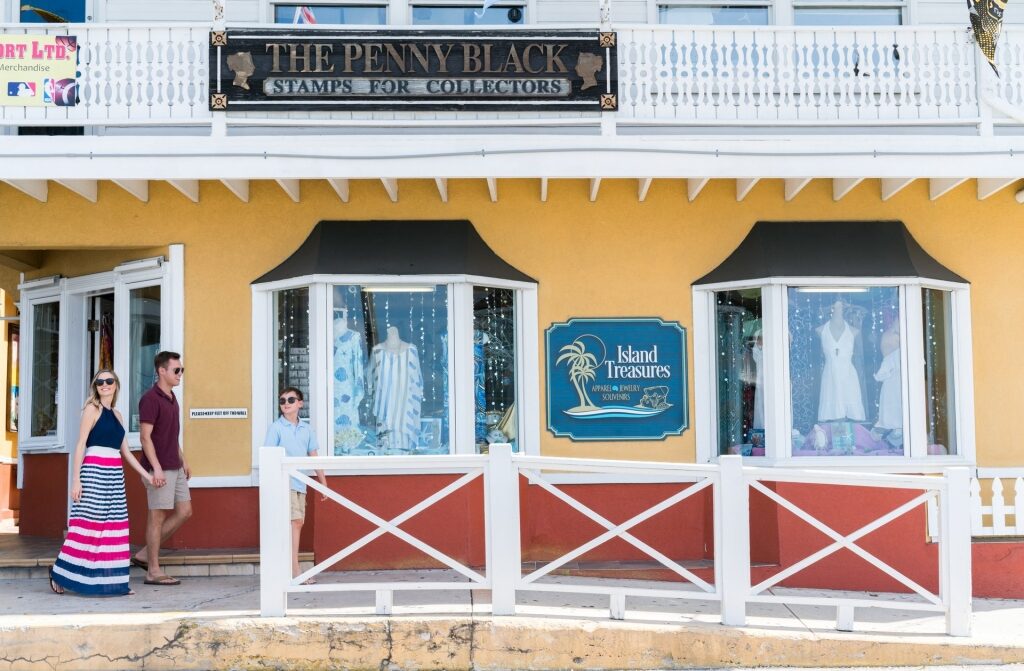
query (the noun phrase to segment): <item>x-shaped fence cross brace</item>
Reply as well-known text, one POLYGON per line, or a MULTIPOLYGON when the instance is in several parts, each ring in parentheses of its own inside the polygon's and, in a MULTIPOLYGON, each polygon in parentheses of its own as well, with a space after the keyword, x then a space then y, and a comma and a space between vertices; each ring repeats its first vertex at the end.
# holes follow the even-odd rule
POLYGON ((398 527, 401 524, 482 475, 483 470, 466 473, 461 477, 404 512, 389 520, 385 520, 335 491, 310 478, 299 471, 288 473, 378 527, 292 580, 292 585, 297 585, 358 550, 386 533, 390 533, 475 582, 485 584, 488 579, 398 527))
POLYGON ((937 491, 927 491, 870 523, 845 536, 841 534, 805 511, 797 505, 756 481, 751 481, 749 485, 764 495, 823 533, 835 542, 774 575, 752 588, 750 594, 754 596, 773 586, 810 565, 844 548, 848 549, 888 575, 935 605, 942 606, 942 600, 938 597, 875 556, 857 545, 856 541, 937 496, 937 491))
POLYGON ((714 482, 709 478, 677 493, 624 522, 617 525, 607 519, 545 480, 536 471, 522 470, 523 475, 531 482, 541 487, 576 510, 606 529, 607 531, 543 567, 521 578, 523 583, 531 583, 553 571, 579 556, 617 536, 621 538, 706 592, 714 593, 715 587, 627 531, 633 527, 710 486, 714 482))

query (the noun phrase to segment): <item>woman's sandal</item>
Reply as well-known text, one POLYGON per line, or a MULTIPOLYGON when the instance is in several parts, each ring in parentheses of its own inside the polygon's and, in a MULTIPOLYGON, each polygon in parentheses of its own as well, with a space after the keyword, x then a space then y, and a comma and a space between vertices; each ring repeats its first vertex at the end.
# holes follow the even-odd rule
POLYGON ((64 595, 64 588, 55 581, 53 572, 53 568, 51 565, 48 570, 49 578, 49 584, 51 589, 55 594, 60 595, 64 595))

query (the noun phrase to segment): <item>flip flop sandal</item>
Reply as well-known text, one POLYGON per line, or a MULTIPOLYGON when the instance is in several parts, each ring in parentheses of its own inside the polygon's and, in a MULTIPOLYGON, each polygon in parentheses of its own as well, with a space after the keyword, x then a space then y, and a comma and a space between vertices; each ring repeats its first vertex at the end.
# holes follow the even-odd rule
POLYGON ((169 586, 180 585, 181 581, 169 575, 164 575, 151 579, 148 578, 144 580, 144 584, 149 585, 160 585, 169 586))
POLYGON ((54 578, 53 568, 51 565, 48 570, 49 580, 49 584, 51 589, 55 594, 59 595, 63 595, 64 591, 63 587, 56 582, 54 578))
POLYGON ((135 566, 147 571, 149 566, 148 561, 140 560, 133 556, 130 561, 130 565, 135 566))

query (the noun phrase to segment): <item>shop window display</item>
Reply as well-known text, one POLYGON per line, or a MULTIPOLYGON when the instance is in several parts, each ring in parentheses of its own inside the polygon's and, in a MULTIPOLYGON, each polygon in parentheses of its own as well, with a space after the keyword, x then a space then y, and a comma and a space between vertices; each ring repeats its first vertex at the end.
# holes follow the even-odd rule
POLYGON ((275 321, 275 374, 278 390, 291 386, 298 388, 304 394, 306 402, 300 412, 300 418, 309 419, 310 398, 309 288, 298 288, 276 292, 274 301, 275 321))
POLYGON ((903 395, 901 319, 899 289, 895 287, 843 288, 791 287, 788 291, 789 370, 790 374, 792 421, 792 456, 904 456, 903 395))
POLYGON ((30 423, 32 436, 55 436, 57 428, 57 390, 58 378, 60 309, 58 301, 38 304, 33 306, 31 390, 31 418, 30 423))
POLYGON ((516 363, 514 290, 474 286, 474 330, 473 334, 475 443, 478 452, 485 452, 492 443, 510 443, 517 450, 517 428, 515 367, 516 363))
POLYGON ((445 454, 449 452, 448 292, 446 286, 378 287, 351 285, 333 286, 332 354, 333 360, 333 455, 376 455, 445 454))
POLYGON ((765 456, 764 374, 763 369, 762 302, 761 288, 716 292, 715 297, 715 340, 717 360, 718 440, 719 454, 741 454, 745 456, 765 456))
POLYGON ((138 409, 139 399, 155 382, 156 377, 153 364, 154 358, 161 348, 161 286, 152 286, 130 290, 129 295, 129 356, 130 360, 129 395, 129 431, 137 433, 140 429, 138 409))
POLYGON ((951 292, 932 289, 922 289, 923 330, 924 334, 926 414, 928 443, 927 452, 931 455, 957 455, 955 420, 955 399, 951 292))

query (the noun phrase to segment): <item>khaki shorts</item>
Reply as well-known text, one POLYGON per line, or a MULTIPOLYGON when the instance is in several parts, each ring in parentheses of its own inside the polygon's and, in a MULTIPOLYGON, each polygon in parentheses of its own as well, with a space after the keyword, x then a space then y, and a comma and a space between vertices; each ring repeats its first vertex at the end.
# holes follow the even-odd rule
POLYGON ((167 481, 163 487, 156 487, 143 480, 147 491, 148 509, 153 510, 169 510, 174 508, 177 503, 190 501, 188 481, 182 468, 175 470, 165 470, 164 475, 167 481))
POLYGON ((290 518, 292 521, 299 520, 304 520, 306 508, 306 493, 290 490, 289 494, 290 508, 290 518))

